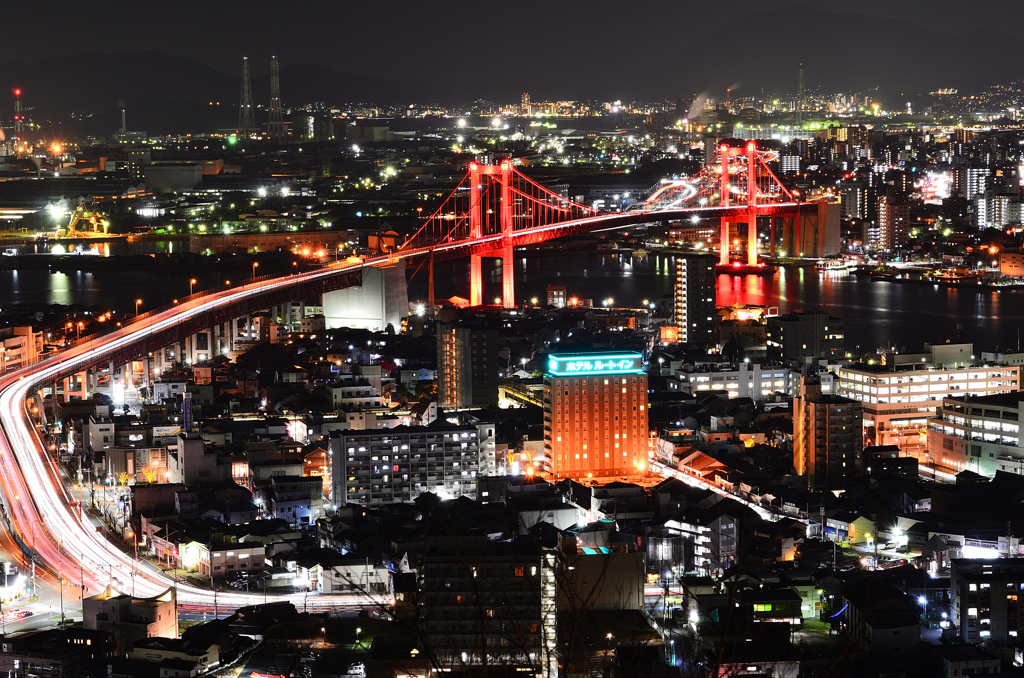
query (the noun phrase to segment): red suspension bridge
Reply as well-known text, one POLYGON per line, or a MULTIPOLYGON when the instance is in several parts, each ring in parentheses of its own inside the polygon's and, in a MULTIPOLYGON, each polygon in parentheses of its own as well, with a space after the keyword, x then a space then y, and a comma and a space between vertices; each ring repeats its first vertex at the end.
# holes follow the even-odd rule
MULTIPOLYGON (((399 247, 394 257, 430 256, 430 305, 434 304, 432 266, 435 257, 448 258, 470 255, 471 278, 470 303, 474 307, 483 304, 482 258, 490 256, 502 258, 502 307, 515 308, 512 248, 561 237, 640 224, 656 220, 679 218, 698 212, 721 218, 720 265, 729 265, 730 224, 747 223, 747 267, 758 267, 757 218, 771 217, 771 253, 774 257, 776 217, 798 217, 801 206, 793 192, 785 188, 767 164, 774 159, 774 152, 758 150, 753 141, 743 146, 720 145, 712 159, 695 176, 666 183, 638 208, 625 212, 603 213, 553 192, 518 171, 508 159, 494 166, 471 162, 465 178, 414 234, 399 247)), ((792 218, 793 235, 799 240, 799 218, 792 218)))

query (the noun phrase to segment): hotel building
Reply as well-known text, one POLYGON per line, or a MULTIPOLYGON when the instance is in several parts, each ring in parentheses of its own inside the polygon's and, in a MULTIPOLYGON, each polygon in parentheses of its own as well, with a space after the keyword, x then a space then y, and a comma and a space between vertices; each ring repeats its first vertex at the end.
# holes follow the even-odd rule
POLYGON ((545 451, 551 475, 561 478, 619 477, 635 474, 646 466, 648 455, 647 375, 641 371, 642 357, 640 353, 616 352, 617 353, 553 354, 548 356, 544 381, 545 435, 545 451))

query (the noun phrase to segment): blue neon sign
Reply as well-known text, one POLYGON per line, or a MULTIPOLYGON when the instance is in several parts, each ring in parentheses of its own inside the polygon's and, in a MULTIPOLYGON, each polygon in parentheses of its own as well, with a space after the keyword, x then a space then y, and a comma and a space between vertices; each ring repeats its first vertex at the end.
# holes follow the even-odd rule
POLYGON ((553 355, 549 356, 547 374, 551 376, 582 376, 608 374, 637 373, 641 372, 642 362, 642 355, 638 353, 597 354, 553 355))

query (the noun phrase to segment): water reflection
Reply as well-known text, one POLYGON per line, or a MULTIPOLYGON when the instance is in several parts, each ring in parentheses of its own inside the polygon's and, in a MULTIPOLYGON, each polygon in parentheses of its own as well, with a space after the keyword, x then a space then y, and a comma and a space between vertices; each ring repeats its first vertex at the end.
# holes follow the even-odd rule
MULTIPOLYGON (((918 351, 923 342, 974 341, 979 350, 1016 349, 1018 327, 1024 324, 1024 291, 1007 290, 997 291, 878 281, 850 274, 836 275, 795 268, 780 268, 774 276, 717 276, 717 304, 778 305, 782 314, 798 309, 822 309, 845 320, 847 344, 867 349, 893 343, 918 351)), ((643 298, 672 297, 675 280, 674 257, 653 254, 640 258, 604 253, 574 253, 530 252, 516 269, 516 288, 519 299, 545 298, 548 284, 565 285, 569 295, 598 301, 611 296, 620 304, 637 306, 643 298)), ((436 291, 439 298, 468 295, 468 263, 456 261, 437 264, 436 291)), ((427 289, 426 275, 418 275, 410 284, 410 299, 426 298, 427 289)), ((500 296, 500 274, 496 269, 483 298, 500 296)))

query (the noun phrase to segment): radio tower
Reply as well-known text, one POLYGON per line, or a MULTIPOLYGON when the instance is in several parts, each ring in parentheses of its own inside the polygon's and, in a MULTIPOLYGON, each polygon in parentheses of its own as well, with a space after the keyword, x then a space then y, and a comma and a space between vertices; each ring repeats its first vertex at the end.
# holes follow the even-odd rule
POLYGON ((281 108, 279 80, 279 69, 277 57, 273 56, 271 62, 271 97, 268 126, 268 136, 271 138, 279 138, 284 136, 285 130, 281 108))
POLYGON ((802 115, 804 104, 804 73, 802 63, 799 64, 798 84, 797 109, 797 122, 798 126, 802 124, 802 115))
POLYGON ((238 130, 239 137, 243 139, 250 139, 253 135, 255 131, 255 127, 248 58, 243 56, 243 62, 238 130))
POLYGON ((15 98, 14 101, 14 125, 15 143, 20 142, 22 139, 24 114, 23 116, 22 110, 21 95, 22 91, 19 87, 12 90, 15 98))

